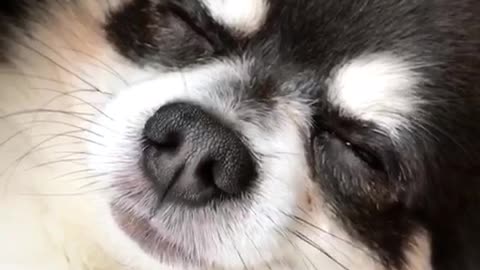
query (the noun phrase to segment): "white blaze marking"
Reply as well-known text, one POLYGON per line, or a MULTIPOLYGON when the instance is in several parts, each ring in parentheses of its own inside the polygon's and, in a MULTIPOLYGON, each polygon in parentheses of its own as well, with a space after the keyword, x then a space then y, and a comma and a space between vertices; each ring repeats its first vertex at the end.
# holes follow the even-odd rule
POLYGON ((393 129, 405 124, 405 116, 412 113, 415 109, 415 103, 420 102, 414 93, 415 88, 419 81, 419 77, 412 69, 411 65, 393 56, 387 55, 373 55, 355 59, 339 67, 334 73, 329 82, 329 98, 330 102, 337 106, 345 113, 363 120, 372 121, 389 129, 393 129))
POLYGON ((267 0, 203 0, 203 2, 208 9, 213 18, 218 22, 236 31, 242 32, 244 34, 251 34, 259 29, 265 21, 268 9, 268 5, 267 0))

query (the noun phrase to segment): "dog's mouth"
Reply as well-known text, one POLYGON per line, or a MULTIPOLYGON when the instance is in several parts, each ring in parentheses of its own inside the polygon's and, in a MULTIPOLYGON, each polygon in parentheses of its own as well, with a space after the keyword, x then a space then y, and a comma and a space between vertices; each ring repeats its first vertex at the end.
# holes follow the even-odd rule
POLYGON ((188 253, 184 247, 180 247, 179 245, 168 239, 165 234, 160 233, 152 224, 152 220, 135 214, 131 211, 128 211, 117 205, 112 205, 111 207, 113 216, 120 229, 125 233, 146 253, 162 262, 169 264, 178 264, 182 265, 186 264, 193 265, 199 265, 203 264, 198 257, 194 258, 191 254, 188 253))

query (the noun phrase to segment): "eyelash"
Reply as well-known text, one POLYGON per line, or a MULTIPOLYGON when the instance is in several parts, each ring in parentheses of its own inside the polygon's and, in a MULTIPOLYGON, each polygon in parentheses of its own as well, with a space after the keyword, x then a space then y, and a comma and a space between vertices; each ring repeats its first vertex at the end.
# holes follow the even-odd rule
POLYGON ((348 141, 344 141, 345 146, 351 149, 352 152, 365 163, 371 168, 377 171, 385 171, 382 161, 378 158, 377 154, 371 151, 357 145, 353 145, 352 143, 348 141))
POLYGON ((181 8, 174 4, 170 4, 167 6, 169 11, 177 18, 186 24, 192 30, 199 36, 205 39, 209 44, 213 46, 215 43, 203 29, 196 23, 194 19, 192 19, 190 15, 181 8))
POLYGON ((324 125, 320 125, 316 124, 315 129, 317 133, 315 136, 317 136, 322 133, 327 133, 331 136, 339 140, 344 144, 346 148, 350 149, 355 156, 361 160, 368 166, 372 169, 376 171, 380 171, 385 172, 385 167, 381 159, 378 154, 364 146, 354 143, 345 136, 339 134, 335 131, 329 128, 324 125))

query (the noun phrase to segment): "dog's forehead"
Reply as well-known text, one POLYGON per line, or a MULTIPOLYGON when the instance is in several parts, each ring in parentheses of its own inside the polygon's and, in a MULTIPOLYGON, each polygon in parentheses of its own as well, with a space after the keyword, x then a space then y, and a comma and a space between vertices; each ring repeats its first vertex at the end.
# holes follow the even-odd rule
MULTIPOLYGON (((338 5, 331 1, 325 1, 324 4, 301 1, 297 4, 286 1, 252 0, 237 1, 233 0, 200 0, 216 22, 233 31, 256 37, 263 42, 267 40, 275 46, 287 48, 278 52, 278 57, 283 57, 284 63, 296 62, 301 67, 309 66, 322 71, 324 75, 314 79, 322 80, 326 86, 324 90, 329 104, 344 112, 347 116, 375 122, 388 129, 392 130, 405 124, 405 118, 416 110, 414 104, 418 101, 415 94, 419 80, 414 68, 414 64, 395 53, 393 49, 383 49, 382 43, 389 43, 395 35, 373 36, 367 28, 362 28, 362 24, 372 19, 357 17, 343 5, 338 5), (356 30, 356 37, 350 33, 332 33, 341 25, 356 30), (378 44, 378 48, 366 45, 362 39, 366 37, 378 44), (331 17, 331 13, 340 14, 341 11, 344 16, 331 17)), ((365 4, 362 9, 370 13, 370 7, 365 4)), ((276 60, 268 57, 263 59, 272 63, 276 60)))
MULTIPOLYGON (((243 61, 230 61, 239 57, 249 62, 250 72, 242 74, 244 81, 249 80, 248 75, 262 86, 265 78, 277 81, 275 86, 287 85, 301 73, 305 82, 296 82, 296 88, 290 86, 288 90, 308 91, 308 99, 318 99, 349 117, 374 122, 389 130, 405 125, 409 116, 416 111, 418 85, 420 76, 414 68, 420 63, 412 62, 414 51, 421 53, 416 42, 397 34, 403 28, 418 30, 404 14, 410 10, 397 10, 395 0, 386 0, 382 13, 378 13, 379 2, 372 3, 361 1, 347 4, 342 1, 327 0, 322 2, 301 0, 294 1, 280 0, 195 0, 194 10, 190 10, 197 19, 202 31, 219 39, 222 52, 219 56, 187 26, 179 21, 162 21, 165 15, 146 8, 139 0, 121 11, 129 16, 114 18, 115 26, 108 29, 118 37, 114 41, 134 61, 154 62, 159 60, 174 66, 196 66, 198 59, 219 59, 238 64, 243 61), (131 31, 125 31, 127 18, 138 18, 138 24, 149 21, 131 31), (224 43, 223 35, 231 35, 231 40, 224 43), (391 44, 402 44, 401 51, 391 44), (183 31, 169 31, 178 27, 183 31), (372 28, 373 23, 380 27, 372 28), (145 31, 139 34, 137 30, 145 31)), ((261 86, 243 90, 268 89, 268 95, 262 94, 262 99, 284 95, 283 89, 261 86)), ((222 74, 218 74, 218 81, 223 81, 222 74)), ((212 62, 201 62, 207 65, 212 62)))

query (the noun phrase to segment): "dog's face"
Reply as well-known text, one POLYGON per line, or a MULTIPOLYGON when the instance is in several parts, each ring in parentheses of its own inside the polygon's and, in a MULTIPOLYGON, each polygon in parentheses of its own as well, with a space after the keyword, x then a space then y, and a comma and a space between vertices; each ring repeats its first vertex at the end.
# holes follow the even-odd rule
MULTIPOLYGON (((82 141, 86 148, 84 155, 87 161, 78 172, 91 172, 89 187, 94 186, 112 221, 104 224, 102 230, 118 231, 119 242, 129 242, 130 252, 140 252, 150 266, 162 263, 178 267, 206 267, 258 269, 295 265, 292 269, 317 269, 329 260, 331 269, 430 269, 430 243, 445 215, 456 215, 459 206, 464 206, 464 190, 478 186, 470 181, 477 173, 475 155, 480 149, 475 140, 479 130, 476 101, 465 99, 475 91, 475 76, 479 71, 478 46, 463 46, 474 29, 466 27, 463 35, 450 31, 469 19, 463 11, 479 6, 468 1, 457 4, 384 0, 380 1, 166 0, 134 0, 111 4, 102 16, 99 33, 102 45, 132 73, 120 75, 122 80, 140 70, 148 75, 146 79, 116 87, 108 86, 109 92, 75 73, 75 80, 91 85, 92 95, 103 96, 99 106, 74 95, 80 103, 88 103, 85 110, 72 116, 84 124, 82 141), (466 180, 461 186, 451 183, 458 177, 466 180)), ((98 59, 113 59, 104 51, 88 50, 98 59)), ((89 73, 95 82, 106 81, 89 73)))

